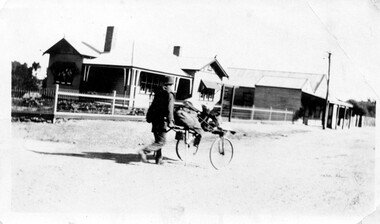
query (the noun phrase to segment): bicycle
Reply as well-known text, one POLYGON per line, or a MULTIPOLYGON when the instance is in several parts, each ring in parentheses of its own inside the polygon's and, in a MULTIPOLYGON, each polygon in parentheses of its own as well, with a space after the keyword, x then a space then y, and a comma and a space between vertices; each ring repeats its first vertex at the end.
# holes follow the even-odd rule
MULTIPOLYGON (((223 129, 219 127, 215 127, 210 133, 220 136, 215 139, 211 145, 209 153, 209 159, 212 166, 216 169, 221 169, 229 165, 232 160, 234 152, 233 145, 229 139, 224 136, 228 131, 223 129)), ((175 126, 171 129, 176 132, 176 153, 179 159, 186 162, 187 160, 187 153, 189 152, 195 155, 198 151, 198 147, 193 146, 193 140, 195 136, 195 132, 193 130, 180 126, 175 126)))

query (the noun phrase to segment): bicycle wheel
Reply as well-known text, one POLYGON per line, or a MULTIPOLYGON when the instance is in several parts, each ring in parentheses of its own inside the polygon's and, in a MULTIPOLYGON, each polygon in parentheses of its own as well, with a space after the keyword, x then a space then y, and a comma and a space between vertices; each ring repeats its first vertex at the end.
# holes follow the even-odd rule
POLYGON ((222 137, 220 137, 215 140, 211 146, 210 151, 209 158, 210 156, 210 161, 212 165, 215 169, 220 169, 227 166, 231 161, 233 157, 233 146, 230 140, 226 138, 222 137))
POLYGON ((192 140, 190 143, 185 143, 185 141, 183 140, 177 140, 176 147, 176 153, 177 155, 180 160, 184 160, 185 159, 185 155, 186 151, 184 150, 187 150, 188 155, 195 155, 197 153, 198 149, 198 147, 194 147, 192 144, 192 140))

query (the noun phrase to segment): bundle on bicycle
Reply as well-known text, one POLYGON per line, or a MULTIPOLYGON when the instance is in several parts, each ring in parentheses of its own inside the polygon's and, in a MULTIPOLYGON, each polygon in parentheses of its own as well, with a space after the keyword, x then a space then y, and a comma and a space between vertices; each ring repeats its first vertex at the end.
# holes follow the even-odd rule
POLYGON ((231 162, 233 155, 233 146, 231 142, 225 135, 228 132, 234 134, 235 132, 222 127, 222 120, 220 114, 212 110, 203 105, 196 107, 191 101, 185 100, 181 106, 177 108, 174 114, 176 126, 172 129, 176 132, 176 152, 179 159, 186 160, 185 156, 188 153, 195 155, 198 151, 199 146, 204 132, 209 132, 218 136, 211 145, 209 153, 209 158, 212 165, 215 169, 219 169, 225 167, 231 162))

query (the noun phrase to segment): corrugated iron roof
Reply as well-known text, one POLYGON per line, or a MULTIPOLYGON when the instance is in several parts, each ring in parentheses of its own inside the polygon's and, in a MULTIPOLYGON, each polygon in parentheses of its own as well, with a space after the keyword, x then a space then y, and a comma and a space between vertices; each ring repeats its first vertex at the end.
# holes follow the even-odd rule
POLYGON ((256 86, 275 87, 283 88, 298 89, 302 90, 307 82, 308 82, 308 79, 302 78, 279 77, 277 77, 279 76, 263 76, 256 84, 256 86))
POLYGON ((88 59, 84 60, 84 64, 97 65, 104 65, 123 66, 134 67, 158 72, 163 73, 173 74, 186 77, 191 77, 186 73, 181 70, 178 61, 178 57, 172 54, 168 53, 167 54, 146 43, 141 43, 134 41, 136 42, 119 43, 111 49, 111 52, 101 54, 98 58, 92 59, 88 59))
POLYGON ((229 75, 229 79, 224 82, 225 84, 230 85, 237 86, 250 87, 254 88, 256 84, 263 76, 262 72, 259 70, 254 70, 235 68, 227 68, 227 71, 229 75))
POLYGON ((226 81, 226 84, 241 86, 250 87, 254 88, 256 84, 262 77, 267 76, 283 77, 305 79, 309 80, 313 93, 318 89, 320 84, 325 78, 324 74, 305 73, 293 72, 278 71, 262 70, 255 69, 237 68, 228 68, 229 80, 226 81))

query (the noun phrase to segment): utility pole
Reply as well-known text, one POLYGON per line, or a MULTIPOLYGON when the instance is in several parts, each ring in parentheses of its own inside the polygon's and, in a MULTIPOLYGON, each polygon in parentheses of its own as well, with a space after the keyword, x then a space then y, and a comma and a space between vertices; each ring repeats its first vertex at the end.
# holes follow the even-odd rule
POLYGON ((328 116, 329 104, 328 98, 329 96, 329 90, 330 74, 331 57, 331 52, 328 52, 328 72, 327 83, 326 100, 324 113, 322 125, 323 129, 325 129, 327 125, 328 116))

